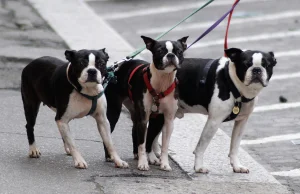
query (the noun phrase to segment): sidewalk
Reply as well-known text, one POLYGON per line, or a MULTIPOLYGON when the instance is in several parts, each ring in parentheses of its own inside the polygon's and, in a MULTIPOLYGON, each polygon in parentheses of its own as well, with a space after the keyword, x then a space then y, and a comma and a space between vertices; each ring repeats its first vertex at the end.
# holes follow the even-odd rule
POLYGON ((29 63, 32 59, 43 56, 48 55, 64 58, 63 52, 68 47, 64 42, 49 26, 37 13, 26 0, 3 0, 6 2, 4 7, 0 7, 0 70, 0 89, 10 88, 11 89, 18 89, 20 84, 20 73, 24 66, 29 63))
MULTIPOLYGON (((288 193, 285 187, 280 184, 268 172, 243 150, 239 153, 244 165, 251 167, 250 174, 237 174, 233 173, 227 158, 229 139, 220 129, 214 139, 205 157, 205 162, 212 172, 208 175, 194 174, 192 169, 193 163, 193 155, 191 151, 201 132, 204 122, 204 118, 198 115, 187 115, 181 120, 176 120, 176 126, 171 140, 170 155, 175 161, 171 161, 172 172, 161 171, 157 166, 151 166, 151 170, 147 172, 137 171, 137 161, 133 160, 132 152, 131 129, 132 124, 125 110, 122 115, 113 134, 113 140, 121 157, 130 164, 130 169, 116 169, 112 163, 105 162, 102 143, 94 122, 90 117, 72 121, 70 125, 78 147, 90 167, 86 170, 75 169, 71 158, 64 153, 63 144, 54 120, 54 113, 46 107, 41 107, 36 126, 36 141, 42 153, 41 159, 31 159, 27 157, 28 147, 25 128, 25 122, 20 95, 18 91, 0 91, 0 108, 1 112, 0 121, 0 146, 3 150, 0 154, 0 193, 140 193, 234 193, 277 194, 288 193), (181 142, 180 147, 177 142, 181 142)), ((56 56, 63 59, 64 50, 68 47, 73 49, 88 48, 101 48, 106 47, 111 57, 110 63, 120 59, 134 50, 126 41, 93 12, 83 2, 75 0, 28 0, 31 4, 56 32, 52 31, 45 21, 32 9, 26 1, 9 1, 8 6, 4 11, 11 9, 18 13, 16 16, 7 17, 1 25, 0 43, 4 49, 0 49, 1 65, 5 71, 0 71, 0 84, 7 80, 0 88, 18 88, 20 81, 20 72, 27 62, 33 58, 45 55, 56 56), (26 19, 24 31, 12 24, 20 18, 26 19)))

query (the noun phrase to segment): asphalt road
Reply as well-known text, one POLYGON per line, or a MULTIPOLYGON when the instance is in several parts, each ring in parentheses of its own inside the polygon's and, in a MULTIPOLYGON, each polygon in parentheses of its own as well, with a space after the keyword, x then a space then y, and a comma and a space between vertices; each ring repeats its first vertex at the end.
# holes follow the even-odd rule
MULTIPOLYGON (((300 58, 299 49, 300 41, 299 37, 300 17, 299 11, 300 5, 300 0, 288 0, 284 1, 274 0, 243 1, 236 7, 230 28, 228 43, 230 47, 267 51, 274 51, 278 62, 274 70, 274 77, 279 76, 270 82, 269 86, 260 94, 258 106, 263 107, 264 111, 254 113, 250 118, 244 139, 251 140, 273 136, 280 136, 279 140, 267 143, 262 143, 242 146, 270 172, 277 172, 288 171, 300 168, 300 145, 293 144, 289 138, 282 140, 281 135, 291 135, 299 133, 300 125, 300 110, 295 104, 300 101, 300 92, 299 75, 294 77, 292 75, 300 72, 299 63, 300 58), (277 106, 281 95, 285 97, 293 108, 273 110, 265 110, 266 106, 273 105, 277 106)), ((88 3, 95 12, 106 19, 106 21, 134 47, 137 48, 143 44, 140 35, 155 37, 190 13, 196 8, 200 1, 190 0, 182 1, 178 0, 118 1, 105 1, 89 0, 88 3)), ((164 38, 174 40, 189 35, 189 44, 211 24, 230 8, 231 1, 220 0, 213 3, 205 9, 201 11, 166 36, 164 38)), ((203 39, 196 47, 186 51, 186 57, 200 57, 205 58, 212 57, 217 58, 223 54, 223 40, 225 32, 225 24, 221 25, 203 39)), ((300 175, 293 176, 289 174, 285 177, 281 172, 281 176, 275 176, 280 182, 288 186, 294 193, 300 193, 300 175)), ((230 136, 232 124, 224 124, 221 128, 230 136)), ((146 53, 143 57, 150 58, 146 53)))

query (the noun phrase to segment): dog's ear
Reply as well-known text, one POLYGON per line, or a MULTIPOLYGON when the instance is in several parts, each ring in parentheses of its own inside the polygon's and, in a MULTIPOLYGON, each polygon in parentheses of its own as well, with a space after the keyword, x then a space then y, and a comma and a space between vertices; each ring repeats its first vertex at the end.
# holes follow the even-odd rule
POLYGON ((181 37, 183 38, 176 40, 182 44, 184 50, 188 49, 187 48, 187 43, 186 42, 189 36, 184 36, 186 37, 181 37))
POLYGON ((225 53, 227 56, 228 57, 229 57, 232 62, 236 62, 239 58, 241 54, 242 53, 244 52, 240 49, 236 48, 228 48, 230 49, 225 49, 225 53))
POLYGON ((146 45, 146 48, 149 50, 151 50, 155 44, 156 42, 156 40, 154 40, 151 38, 145 36, 141 36, 141 37, 144 41, 146 45))
POLYGON ((107 49, 105 48, 101 49, 99 51, 104 53, 105 57, 106 57, 106 61, 108 61, 109 57, 108 53, 105 51, 107 49))
POLYGON ((65 52, 65 56, 68 61, 71 62, 71 60, 72 60, 74 56, 77 51, 75 50, 66 50, 65 52))
POLYGON ((271 56, 272 58, 272 62, 271 62, 274 67, 277 63, 277 61, 273 52, 271 51, 269 52, 268 52, 271 56))

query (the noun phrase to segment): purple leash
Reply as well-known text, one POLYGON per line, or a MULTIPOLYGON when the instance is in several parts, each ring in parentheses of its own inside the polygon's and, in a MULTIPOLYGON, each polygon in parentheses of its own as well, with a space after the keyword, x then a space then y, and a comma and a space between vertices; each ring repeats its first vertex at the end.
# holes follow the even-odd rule
POLYGON ((229 13, 233 10, 240 0, 237 0, 230 10, 227 12, 218 20, 211 26, 201 35, 192 43, 189 45, 187 49, 188 49, 193 45, 204 37, 209 33, 215 28, 226 18, 229 13))

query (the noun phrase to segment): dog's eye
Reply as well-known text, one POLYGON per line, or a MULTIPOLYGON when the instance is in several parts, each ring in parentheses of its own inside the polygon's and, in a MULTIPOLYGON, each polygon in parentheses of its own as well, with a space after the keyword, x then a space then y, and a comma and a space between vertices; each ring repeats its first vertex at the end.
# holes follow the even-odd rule
POLYGON ((161 49, 158 50, 159 54, 163 54, 163 50, 161 49))
POLYGON ((88 64, 88 60, 84 59, 80 61, 80 64, 84 66, 86 66, 88 64))

